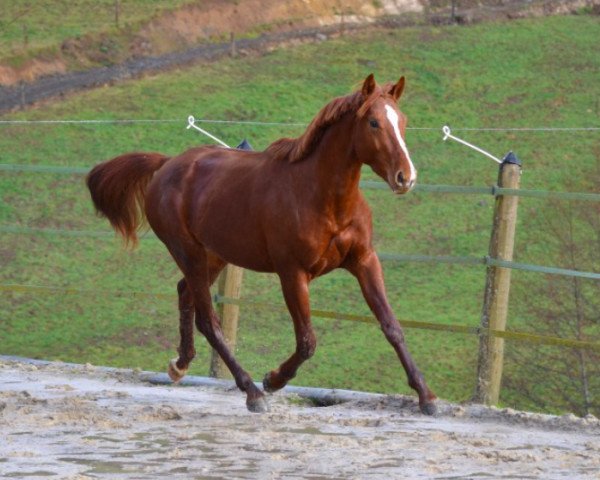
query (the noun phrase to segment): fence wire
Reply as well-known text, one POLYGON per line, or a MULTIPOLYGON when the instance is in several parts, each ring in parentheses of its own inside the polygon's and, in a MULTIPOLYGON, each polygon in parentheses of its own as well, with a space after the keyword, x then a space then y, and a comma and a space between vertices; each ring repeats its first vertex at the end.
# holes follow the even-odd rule
MULTIPOLYGON (((187 124, 187 118, 169 118, 165 119, 38 119, 28 120, 24 119, 0 120, 0 125, 30 126, 60 124, 87 125, 92 124, 99 125, 122 124, 147 124, 176 123, 187 124)), ((452 127, 452 131, 487 132, 539 132, 543 133, 566 132, 600 132, 600 126, 562 127, 547 126, 531 127, 462 127, 452 127)), ((196 123, 202 123, 228 125, 295 127, 301 126, 305 127, 311 122, 285 122, 266 120, 261 121, 196 118, 196 123)), ((442 132, 440 127, 425 126, 423 127, 407 127, 407 130, 442 132)))

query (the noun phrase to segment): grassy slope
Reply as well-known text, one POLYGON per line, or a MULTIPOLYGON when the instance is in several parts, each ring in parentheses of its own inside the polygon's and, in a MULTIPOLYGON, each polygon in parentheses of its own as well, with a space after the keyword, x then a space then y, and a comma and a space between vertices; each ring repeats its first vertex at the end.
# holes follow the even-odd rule
MULTIPOLYGON (((599 18, 581 16, 531 20, 457 28, 422 28, 378 32, 280 51, 262 57, 228 60, 83 93, 12 117, 34 119, 80 118, 149 119, 180 118, 181 122, 161 124, 0 126, 0 162, 88 166, 126 151, 141 149, 175 153, 204 139, 184 130, 187 114, 205 118, 307 122, 329 98, 349 92, 371 70, 383 81, 406 75, 409 83, 402 107, 414 127, 439 127, 448 121, 453 127, 597 126, 600 60, 591 48, 600 33, 599 18)), ((1 353, 162 370, 177 344, 176 301, 95 295, 41 295, 4 293, 0 325, 1 353)), ((2 282, 109 290, 172 293, 179 275, 162 247, 156 240, 145 240, 135 253, 121 252, 118 240, 1 235, 2 282)), ((493 202, 489 197, 415 194, 400 199, 381 191, 366 193, 375 210, 377 249, 388 252, 482 256, 486 253, 493 202)), ((294 381, 298 384, 408 392, 400 366, 376 327, 315 318, 320 348, 294 381)), ((598 133, 469 132, 459 134, 500 156, 513 148, 524 161, 523 188, 590 191, 600 145, 598 133)), ((418 264, 386 265, 386 277, 391 300, 400 318, 446 323, 478 324, 485 271, 481 268, 418 264)), ((105 222, 94 217, 80 177, 1 173, 0 223, 53 228, 107 230, 105 222)), ((470 396, 474 384, 477 343, 472 337, 412 330, 406 332, 409 345, 434 390, 445 399, 464 400, 470 396)), ((440 131, 410 130, 406 138, 424 184, 492 185, 498 171, 491 162, 458 146, 441 143, 440 131)), ((292 327, 285 314, 243 308, 238 355, 257 379, 293 349, 292 327)), ((516 252, 517 260, 558 266, 561 252, 548 238, 537 213, 542 204, 525 200, 521 204, 516 252)), ((313 283, 313 308, 368 313, 354 280, 338 272, 313 283)), ((232 144, 245 136, 259 149, 282 135, 299 135, 302 127, 211 125, 210 130, 232 144)), ((282 304, 276 277, 247 273, 243 293, 248 299, 282 304)), ((522 300, 530 282, 544 280, 515 273, 510 325, 536 330, 522 300)), ((207 348, 201 348, 193 373, 206 373, 207 348)))
MULTIPOLYGON (((62 42, 70 38, 78 38, 85 35, 108 33, 114 36, 117 32, 115 17, 115 0, 80 0, 76 1, 56 0, 40 0, 26 2, 9 0, 0 0, 0 58, 15 64, 32 57, 44 51, 50 52, 57 51, 62 42)), ((121 34, 135 27, 141 22, 147 21, 166 10, 171 10, 191 1, 189 0, 137 0, 133 2, 119 2, 119 25, 121 34)))

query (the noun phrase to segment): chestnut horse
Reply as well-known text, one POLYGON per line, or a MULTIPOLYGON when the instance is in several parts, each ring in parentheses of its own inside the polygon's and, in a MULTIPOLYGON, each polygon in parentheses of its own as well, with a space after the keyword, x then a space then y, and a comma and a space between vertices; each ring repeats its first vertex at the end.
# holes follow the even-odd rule
POLYGON ((344 268, 356 277, 365 299, 405 369, 409 385, 418 393, 420 410, 428 415, 435 412, 435 398, 408 352, 402 330, 387 300, 381 266, 372 244, 372 214, 359 188, 361 166, 366 163, 398 194, 408 193, 415 184, 417 175, 404 141, 406 118, 398 109, 397 102, 404 88, 404 76, 395 84, 379 86, 369 74, 360 90, 326 104, 301 136, 295 139, 279 139, 262 152, 208 146, 196 147, 172 158, 156 153, 128 153, 95 166, 86 179, 97 212, 106 217, 127 242, 137 243, 137 228, 143 223, 143 211, 151 228, 168 249, 184 276, 178 284, 181 339, 177 359, 170 361, 169 374, 173 382, 183 378, 194 355, 193 322, 230 369, 239 388, 247 394, 246 405, 251 412, 261 412, 269 410, 264 395, 227 347, 208 289, 228 262, 253 271, 278 273, 285 301, 294 323, 296 349, 287 360, 263 378, 264 391, 272 392, 282 388, 294 377, 300 365, 314 354, 317 340, 311 324, 309 300, 309 282, 337 268, 344 268))

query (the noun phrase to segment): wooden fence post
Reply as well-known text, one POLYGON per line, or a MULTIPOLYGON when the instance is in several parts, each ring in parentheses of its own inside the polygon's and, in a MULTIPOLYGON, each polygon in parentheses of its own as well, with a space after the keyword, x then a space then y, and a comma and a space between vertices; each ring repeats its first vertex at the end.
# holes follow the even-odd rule
MULTIPOLYGON (((217 309, 221 322, 224 337, 227 345, 232 352, 235 350, 237 335, 239 309, 238 305, 224 303, 220 303, 217 309)), ((241 289, 243 273, 243 269, 234 265, 228 264, 220 275, 218 282, 218 296, 239 299, 241 289)), ((232 378, 231 374, 228 368, 215 350, 213 350, 211 360, 209 376, 219 378, 232 378)))
MULTIPOLYGON (((499 397, 503 365, 504 339, 492 336, 484 332, 480 335, 477 380, 476 390, 474 400, 489 405, 497 404, 499 397)), ((511 270, 507 268, 489 265, 487 269, 487 273, 481 324, 482 329, 505 330, 508 310, 511 270)), ((493 228, 489 248, 489 258, 512 261, 517 214, 518 196, 500 195, 496 197, 494 213, 493 228)), ((519 188, 521 172, 521 163, 511 151, 504 159, 499 171, 498 182, 499 187, 515 189, 519 188)))
MULTIPOLYGON (((231 352, 234 353, 236 347, 239 311, 239 306, 229 303, 219 303, 217 310, 220 320, 224 338, 227 345, 231 352)), ((218 296, 239 299, 242 285, 243 269, 232 264, 228 264, 221 273, 218 280, 218 296)), ((211 377, 222 378, 233 378, 228 368, 215 350, 213 349, 210 363, 209 374, 211 377)), ((249 151, 253 150, 249 142, 245 139, 235 148, 249 151)), ((231 33, 232 45, 234 45, 235 40, 233 32, 231 33)))
POLYGON ((29 32, 27 24, 23 24, 22 26, 23 36, 23 45, 24 49, 27 49, 29 45, 29 32))
POLYGON ((234 58, 237 56, 236 44, 235 35, 233 31, 231 32, 230 33, 230 55, 233 59, 234 58))
POLYGON ((115 25, 117 29, 119 28, 120 24, 120 0, 115 0, 114 9, 115 25))

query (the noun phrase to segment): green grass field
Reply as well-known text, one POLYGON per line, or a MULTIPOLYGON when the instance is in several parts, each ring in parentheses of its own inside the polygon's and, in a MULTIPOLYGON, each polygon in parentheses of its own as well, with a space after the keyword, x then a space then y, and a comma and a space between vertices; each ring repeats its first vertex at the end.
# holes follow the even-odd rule
MULTIPOLYGON (((55 165, 87 167, 129 150, 153 150, 173 154, 207 140, 185 129, 188 114, 207 119, 306 123, 331 97, 351 92, 371 70, 381 82, 407 76, 407 89, 400 106, 410 120, 407 142, 423 184, 492 185, 497 179, 497 165, 457 144, 442 143, 441 125, 453 126, 454 133, 500 156, 513 149, 524 162, 522 188, 564 191, 598 191, 599 131, 562 132, 505 130, 459 130, 463 128, 596 127, 600 125, 600 59, 592 47, 600 34, 600 18, 591 16, 570 16, 461 27, 424 27, 366 32, 359 35, 240 59, 229 59, 84 92, 22 112, 3 116, 3 120, 116 119, 179 120, 161 123, 55 124, 0 124, 0 163, 55 165)), ((175 354, 178 338, 175 286, 180 275, 159 241, 146 238, 135 252, 122 251, 119 240, 35 234, 0 233, 1 283, 59 287, 90 291, 81 294, 1 291, 0 353, 161 371, 175 354), (171 299, 131 295, 130 291, 170 294, 171 299)), ((487 252, 494 198, 486 196, 416 193, 399 198, 386 191, 365 191, 374 211, 376 247, 381 252, 484 256, 487 252)), ((294 384, 410 393, 398 361, 377 326, 314 318, 319 344, 315 357, 302 368, 294 384)), ((478 325, 485 278, 484 268, 447 265, 386 263, 385 270, 389 295, 399 319, 478 325)), ((0 225, 50 229, 109 231, 107 222, 95 217, 81 175, 0 172, 0 225)), ((473 394, 478 341, 472 336, 407 329, 408 345, 434 391, 441 397, 462 402, 473 394)), ((292 323, 284 313, 246 307, 242 309, 237 355, 257 380, 286 357, 294 347, 292 323)), ((552 207, 538 200, 521 199, 515 257, 517 261, 563 267, 564 255, 547 224, 552 207)), ((352 278, 342 271, 314 281, 311 291, 313 308, 360 314, 369 313, 352 278)), ((544 289, 546 276, 514 272, 509 327, 539 331, 528 293, 544 289)), ((232 145, 246 136, 257 149, 282 136, 299 135, 303 126, 217 124, 204 125, 232 145)), ((242 294, 246 300, 283 305, 276 276, 246 273, 242 294)), ((198 336, 198 356, 191 373, 206 374, 209 354, 204 340, 198 336)), ((504 405, 536 408, 509 390, 501 396, 504 405)), ((583 225, 575 225, 577 239, 590 234, 583 225)), ((597 205, 573 203, 572 209, 597 209, 597 205)), ((518 375, 519 365, 506 364, 508 373, 518 375)), ((542 296, 534 300, 543 306, 553 299, 542 296)), ((375 179, 373 172, 365 170, 364 179, 375 179)), ((556 405, 543 407, 552 412, 561 409, 556 405)))

